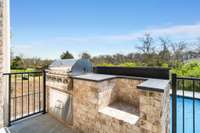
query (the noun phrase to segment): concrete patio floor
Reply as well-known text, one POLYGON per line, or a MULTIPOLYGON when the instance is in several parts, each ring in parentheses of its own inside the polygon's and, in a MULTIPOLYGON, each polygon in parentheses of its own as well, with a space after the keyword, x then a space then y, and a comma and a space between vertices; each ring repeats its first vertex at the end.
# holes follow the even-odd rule
POLYGON ((15 123, 11 126, 6 128, 2 128, 0 129, 0 133, 73 133, 72 129, 69 129, 71 128, 65 126, 47 114, 43 115, 39 115, 31 118, 29 118, 25 120, 19 121, 15 123))

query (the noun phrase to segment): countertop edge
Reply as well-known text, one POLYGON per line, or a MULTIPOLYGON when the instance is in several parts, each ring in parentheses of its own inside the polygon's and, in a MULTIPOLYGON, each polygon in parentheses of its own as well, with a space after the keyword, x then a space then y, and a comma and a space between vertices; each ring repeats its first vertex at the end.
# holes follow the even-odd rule
MULTIPOLYGON (((128 79, 139 80, 143 80, 143 82, 141 84, 137 85, 137 89, 146 90, 151 91, 164 92, 164 90, 168 87, 170 82, 169 80, 161 79, 144 78, 142 77, 126 76, 116 75, 102 75, 106 78, 98 79, 94 79, 86 77, 81 77, 77 75, 75 76, 69 76, 73 79, 84 80, 86 81, 97 82, 97 83, 109 80, 117 79, 121 78, 128 79), (109 77, 105 77, 107 76, 109 77)), ((99 75, 103 76, 100 74, 99 74, 99 75)))
POLYGON ((166 88, 167 89, 169 86, 170 82, 169 80, 155 79, 149 79, 145 81, 138 85, 137 88, 143 90, 156 91, 160 92, 164 92, 166 88))

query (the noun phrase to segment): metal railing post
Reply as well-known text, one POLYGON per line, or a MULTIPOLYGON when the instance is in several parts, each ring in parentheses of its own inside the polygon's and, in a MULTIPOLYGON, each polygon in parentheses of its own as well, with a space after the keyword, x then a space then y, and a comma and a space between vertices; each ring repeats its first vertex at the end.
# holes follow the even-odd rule
POLYGON ((43 74, 43 114, 47 113, 46 112, 46 72, 44 69, 43 74))
POLYGON ((8 126, 11 126, 11 74, 7 75, 9 76, 9 85, 8 83, 9 87, 8 94, 9 95, 8 100, 8 126))
POLYGON ((177 126, 177 118, 176 120, 177 114, 175 113, 177 113, 176 98, 176 92, 177 94, 176 86, 177 78, 176 74, 172 74, 172 133, 176 133, 177 129, 176 130, 177 126))

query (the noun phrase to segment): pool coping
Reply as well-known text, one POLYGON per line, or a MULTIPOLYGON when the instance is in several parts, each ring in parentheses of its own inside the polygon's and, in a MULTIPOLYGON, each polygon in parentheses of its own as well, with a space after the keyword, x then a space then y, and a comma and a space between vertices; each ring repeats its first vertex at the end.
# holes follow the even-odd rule
MULTIPOLYGON (((177 90, 177 96, 182 97, 189 98, 193 98, 193 93, 192 91, 184 91, 184 97, 183 94, 182 90, 177 90)), ((200 93, 199 92, 195 92, 195 97, 194 98, 200 100, 200 93)), ((172 95, 172 89, 170 89, 170 95, 172 95)))

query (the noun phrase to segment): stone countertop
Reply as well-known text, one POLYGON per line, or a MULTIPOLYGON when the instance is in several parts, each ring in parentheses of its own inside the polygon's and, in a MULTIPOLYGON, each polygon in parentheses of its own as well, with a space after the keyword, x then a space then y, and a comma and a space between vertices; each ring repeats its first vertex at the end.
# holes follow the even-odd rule
POLYGON ((118 76, 112 75, 99 74, 91 73, 87 73, 85 74, 74 76, 70 76, 74 79, 88 80, 91 81, 99 82, 112 79, 116 78, 118 76))
POLYGON ((140 80, 145 80, 143 81, 147 80, 147 78, 139 77, 130 76, 116 75, 101 74, 93 73, 85 73, 87 74, 75 75, 70 77, 74 79, 86 80, 90 81, 99 82, 112 79, 119 78, 131 79, 140 80))
POLYGON ((89 81, 100 82, 107 80, 109 80, 117 78, 125 78, 139 80, 144 80, 144 82, 143 82, 136 87, 139 89, 155 91, 164 92, 164 90, 168 87, 170 82, 169 80, 159 79, 146 78, 138 77, 129 76, 113 75, 100 74, 92 73, 87 73, 85 74, 73 76, 70 76, 74 79, 87 80, 89 81))
POLYGON ((149 79, 145 81, 138 85, 137 88, 140 89, 154 91, 164 92, 164 91, 169 85, 170 81, 169 80, 157 79, 149 79))

